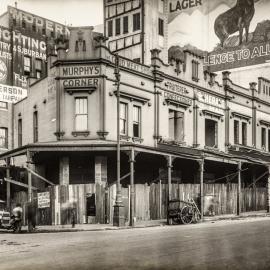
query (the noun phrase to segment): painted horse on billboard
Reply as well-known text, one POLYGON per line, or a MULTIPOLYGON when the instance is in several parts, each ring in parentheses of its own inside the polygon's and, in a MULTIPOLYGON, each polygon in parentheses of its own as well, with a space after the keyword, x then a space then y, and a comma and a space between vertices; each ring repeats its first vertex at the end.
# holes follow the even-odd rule
POLYGON ((220 40, 222 48, 226 39, 232 34, 239 31, 239 45, 241 45, 243 40, 243 30, 245 29, 246 38, 246 42, 248 42, 249 29, 250 23, 255 13, 254 0, 238 0, 235 6, 227 11, 219 15, 215 20, 214 29, 217 36, 220 40))

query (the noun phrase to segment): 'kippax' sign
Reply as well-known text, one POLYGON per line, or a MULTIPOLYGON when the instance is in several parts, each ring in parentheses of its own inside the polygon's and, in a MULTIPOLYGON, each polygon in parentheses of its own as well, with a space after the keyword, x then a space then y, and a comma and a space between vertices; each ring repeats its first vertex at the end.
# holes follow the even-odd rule
POLYGON ((235 67, 239 67, 247 65, 252 65, 264 63, 268 60, 270 60, 270 43, 264 43, 266 44, 251 46, 244 48, 232 50, 228 49, 219 53, 215 52, 211 53, 204 58, 204 65, 211 67, 211 71, 217 71, 221 70, 235 67))

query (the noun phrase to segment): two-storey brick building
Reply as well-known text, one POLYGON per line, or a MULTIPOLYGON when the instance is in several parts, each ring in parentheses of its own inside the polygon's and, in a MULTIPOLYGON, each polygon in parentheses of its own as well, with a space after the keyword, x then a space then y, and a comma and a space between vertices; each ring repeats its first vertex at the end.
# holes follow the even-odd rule
MULTIPOLYGON (((121 138, 121 202, 124 210, 123 217, 126 222, 162 218, 166 218, 167 200, 175 198, 188 199, 194 198, 200 206, 203 214, 219 214, 238 213, 242 211, 267 210, 267 188, 269 152, 270 101, 264 90, 268 83, 268 79, 260 78, 258 89, 255 83, 251 83, 249 89, 236 85, 231 81, 229 72, 223 72, 223 86, 215 82, 215 74, 203 71, 201 57, 189 51, 184 52, 183 61, 170 59, 169 65, 162 61, 159 49, 151 49, 151 65, 143 65, 122 56, 119 57, 120 81, 116 74, 115 56, 106 45, 106 39, 90 27, 70 28, 70 39, 57 39, 57 55, 49 55, 47 77, 31 83, 28 96, 14 106, 14 149, 4 153, 0 157, 8 162, 12 158, 14 166, 6 168, 8 172, 17 181, 28 185, 28 198, 35 198, 31 190, 32 185, 38 193, 50 191, 50 208, 40 210, 47 223, 59 224, 67 222, 62 214, 69 207, 76 209, 78 222, 112 222, 114 205, 116 197, 117 101, 117 85, 119 85, 120 99, 119 121, 121 138), (214 198, 214 204, 208 207, 208 197, 214 198), (47 181, 40 181, 31 171, 43 177, 47 181), (27 167, 28 175, 24 171, 21 166, 27 167)), ((13 193, 12 203, 18 200, 27 200, 27 196, 13 193)))

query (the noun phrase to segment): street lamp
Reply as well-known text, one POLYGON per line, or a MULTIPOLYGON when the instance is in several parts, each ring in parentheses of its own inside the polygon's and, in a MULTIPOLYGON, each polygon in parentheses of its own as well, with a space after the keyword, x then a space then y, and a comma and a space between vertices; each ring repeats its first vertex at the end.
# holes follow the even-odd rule
POLYGON ((119 57, 117 53, 115 56, 115 68, 114 73, 116 81, 117 93, 117 145, 117 182, 116 195, 116 199, 114 207, 113 224, 115 226, 123 226, 125 225, 124 212, 124 206, 122 202, 121 186, 120 179, 120 127, 120 78, 119 61, 119 57))

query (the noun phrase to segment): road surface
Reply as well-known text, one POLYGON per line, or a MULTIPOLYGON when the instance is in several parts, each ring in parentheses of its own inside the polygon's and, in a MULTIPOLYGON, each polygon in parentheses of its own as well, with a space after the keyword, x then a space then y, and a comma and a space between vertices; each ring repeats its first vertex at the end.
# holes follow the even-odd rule
POLYGON ((207 223, 183 226, 185 225, 106 231, 102 231, 54 233, 15 234, 0 233, 0 270, 16 269, 35 270, 46 269, 50 270, 59 269, 86 269, 90 270, 99 269, 172 269, 205 269, 209 270, 224 269, 239 269, 243 270, 270 269, 270 218, 259 218, 250 220, 221 221, 214 223, 207 223))

